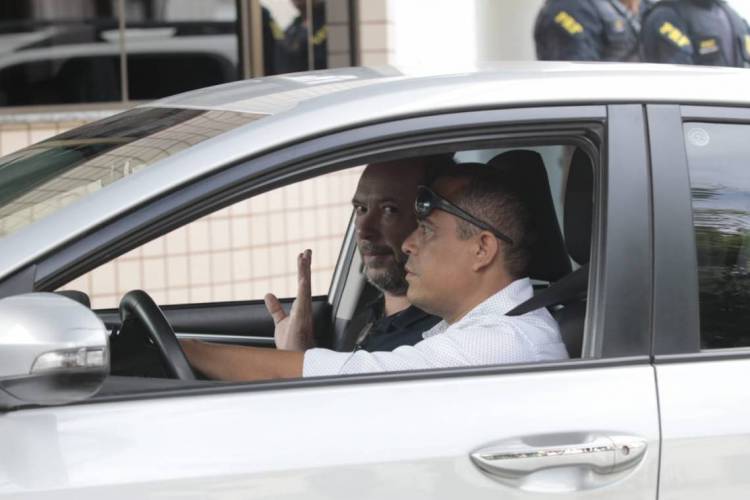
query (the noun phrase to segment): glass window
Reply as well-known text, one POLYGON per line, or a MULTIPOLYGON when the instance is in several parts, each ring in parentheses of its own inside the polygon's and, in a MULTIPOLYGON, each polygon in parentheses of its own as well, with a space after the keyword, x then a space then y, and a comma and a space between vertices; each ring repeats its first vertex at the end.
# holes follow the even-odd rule
POLYGON ((720 348, 750 346, 750 147, 747 140, 750 125, 699 123, 687 123, 684 128, 689 163, 694 222, 697 250, 700 303, 701 342, 703 348, 720 348))
POLYGON ((0 106, 15 106, 106 102, 128 100, 150 100, 206 86, 237 80, 240 76, 237 2, 233 0, 125 0, 125 30, 120 32, 118 0, 4 0, 0 4, 0 106), (123 79, 121 61, 126 53, 127 78, 123 79))
POLYGON ((203 87, 229 82, 239 79, 242 73, 238 53, 239 46, 237 4, 236 0, 127 0, 125 40, 127 57, 128 91, 130 100, 151 100, 203 87))
POLYGON ((349 3, 345 0, 264 0, 262 4, 264 56, 264 68, 266 74, 277 74, 351 65, 349 30, 349 3))
POLYGON ((89 0, 70 0, 65 2, 17 0, 3 0, 0 12, 0 106, 21 106, 26 105, 116 101, 122 98, 120 84, 119 45, 115 1, 89 0))

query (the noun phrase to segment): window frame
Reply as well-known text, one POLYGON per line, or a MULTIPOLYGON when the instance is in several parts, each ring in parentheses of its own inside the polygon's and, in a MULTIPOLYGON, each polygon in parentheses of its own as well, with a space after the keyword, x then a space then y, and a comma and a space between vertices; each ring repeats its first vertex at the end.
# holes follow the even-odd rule
POLYGON ((683 128, 686 123, 695 122, 750 125, 750 109, 743 107, 700 105, 673 105, 649 105, 649 130, 657 130, 659 135, 652 137, 652 145, 654 181, 653 192, 665 198, 659 210, 655 210, 655 220, 659 221, 663 234, 657 234, 656 260, 662 263, 663 273, 657 273, 654 296, 660 298, 661 304, 656 309, 654 331, 654 358, 656 363, 677 363, 687 361, 705 361, 750 358, 750 346, 721 349, 700 350, 700 322, 697 254, 688 161, 683 128), (674 251, 675 245, 683 245, 690 250, 675 255, 674 251), (680 311, 679 316, 668 311, 680 311), (693 271, 686 274, 685 269, 693 271))
MULTIPOLYGON (((592 251, 586 331, 589 337, 596 330, 598 342, 584 352, 584 359, 542 364, 456 368, 402 373, 370 374, 233 385, 229 387, 187 388, 160 392, 158 396, 306 387, 383 382, 441 377, 481 376, 502 373, 539 372, 650 363, 651 341, 651 249, 649 179, 643 106, 629 105, 554 106, 455 112, 401 119, 388 122, 361 126, 300 142, 254 158, 247 158, 133 208, 129 212, 40 259, 34 273, 20 274, 27 279, 33 274, 34 282, 26 285, 35 290, 49 290, 111 258, 204 215, 256 194, 299 180, 376 158, 381 160, 407 152, 434 151, 436 145, 498 143, 498 134, 508 136, 508 128, 514 128, 517 135, 536 135, 535 143, 546 135, 553 141, 566 131, 572 136, 601 135, 598 154, 595 158, 595 210, 592 235, 592 251), (619 266, 605 266, 622 259, 635 260, 647 270, 645 277, 619 266), (639 319, 635 325, 621 320, 632 315, 639 319), (623 207, 629 210, 628 217, 622 217, 623 207), (633 337, 633 328, 639 329, 640 335, 633 337)), ((83 403, 139 399, 150 396, 140 393, 99 399, 83 403)), ((12 275, 2 285, 19 285, 12 275)), ((342 278, 337 266, 334 277, 342 278)), ((337 290, 334 279, 331 296, 337 290)), ((338 265, 345 265, 345 254, 338 265)))

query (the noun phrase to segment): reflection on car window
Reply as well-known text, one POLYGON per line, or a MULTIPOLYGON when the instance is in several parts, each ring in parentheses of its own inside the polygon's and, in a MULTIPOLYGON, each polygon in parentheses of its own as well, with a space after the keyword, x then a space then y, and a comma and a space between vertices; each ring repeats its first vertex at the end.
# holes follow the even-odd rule
POLYGON ((694 222, 697 248, 700 301, 701 339, 702 348, 720 348, 750 346, 750 223, 750 174, 749 170, 750 146, 747 141, 750 125, 689 123, 684 126, 690 173, 694 222))
POLYGON ((79 199, 143 168, 200 142, 257 119, 260 115, 220 111, 210 111, 158 108, 132 110, 123 114, 82 127, 28 147, 4 158, 0 165, 0 236, 4 236, 48 215, 79 199))
POLYGON ((124 1, 125 27, 121 30, 117 0, 67 0, 63 2, 37 2, 29 0, 3 0, 0 4, 0 106, 21 106, 154 99, 202 87, 236 80, 240 77, 237 5, 234 1, 219 0, 142 2, 124 1))

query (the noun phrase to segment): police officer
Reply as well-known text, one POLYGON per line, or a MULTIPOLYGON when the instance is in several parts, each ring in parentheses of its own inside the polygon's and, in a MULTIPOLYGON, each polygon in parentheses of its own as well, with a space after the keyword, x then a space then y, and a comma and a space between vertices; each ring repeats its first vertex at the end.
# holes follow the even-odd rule
POLYGON ((327 33, 325 3, 321 0, 291 0, 299 14, 285 30, 284 38, 279 45, 278 57, 276 66, 276 70, 281 73, 327 68, 327 33), (312 29, 313 59, 313 68, 309 68, 308 53, 308 31, 312 29), (312 19, 307 19, 307 1, 312 2, 312 19))
POLYGON ((649 11, 645 17, 642 35, 642 53, 644 61, 665 63, 744 67, 750 59, 750 31, 746 22, 724 0, 662 0, 649 11))
POLYGON ((630 61, 639 60, 639 37, 641 29, 641 16, 650 5, 651 1, 643 0, 547 0, 537 17, 534 33, 538 60, 630 61))

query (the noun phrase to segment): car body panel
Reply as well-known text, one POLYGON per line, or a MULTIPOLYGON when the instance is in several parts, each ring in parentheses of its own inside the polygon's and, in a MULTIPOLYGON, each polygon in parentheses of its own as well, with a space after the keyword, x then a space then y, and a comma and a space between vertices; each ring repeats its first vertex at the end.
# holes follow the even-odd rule
MULTIPOLYGON (((662 435, 662 460, 659 498, 663 500, 695 500, 713 497, 729 500, 746 499, 750 482, 747 472, 750 468, 750 455, 747 450, 750 440, 750 393, 744 389, 750 372, 750 359, 725 359, 705 361, 685 359, 657 365, 662 435)), ((750 357, 750 352, 744 349, 744 355, 750 357)))
POLYGON ((358 498, 511 499, 537 498, 532 488, 542 488, 560 498, 578 498, 581 486, 592 479, 592 473, 573 468, 547 471, 521 489, 507 486, 484 474, 471 463, 468 454, 495 441, 513 437, 596 431, 606 434, 625 434, 644 438, 649 446, 641 463, 624 474, 607 477, 607 483, 584 493, 587 499, 655 500, 658 457, 658 427, 653 369, 647 364, 631 366, 553 370, 480 377, 423 380, 264 391, 249 390, 231 394, 89 404, 59 408, 25 410, 0 416, 0 435, 9 437, 0 451, 0 497, 21 500, 51 496, 60 499, 191 497, 209 499, 229 498, 344 499, 358 498))

